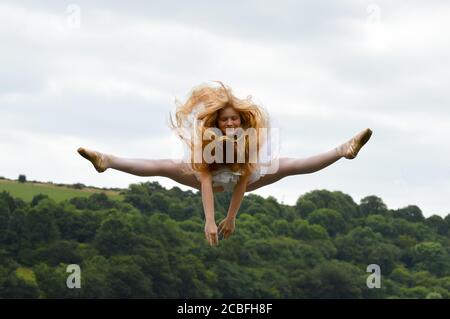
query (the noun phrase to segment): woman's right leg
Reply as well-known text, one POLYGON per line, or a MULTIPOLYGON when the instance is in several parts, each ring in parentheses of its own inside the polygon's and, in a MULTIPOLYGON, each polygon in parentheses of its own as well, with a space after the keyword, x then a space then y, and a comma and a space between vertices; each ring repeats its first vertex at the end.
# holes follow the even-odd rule
MULTIPOLYGON (((195 188, 200 191, 201 185, 194 174, 185 174, 184 172, 188 165, 180 159, 132 159, 119 157, 98 152, 82 148, 81 147, 78 151, 82 156, 91 161, 98 172, 102 172, 109 168, 114 169, 131 174, 139 176, 159 176, 169 178, 183 185, 195 188)), ((214 192, 218 192, 223 191, 223 187, 214 187, 214 192)))
POLYGON ((192 187, 196 189, 200 189, 200 183, 193 174, 188 175, 183 172, 183 168, 186 164, 180 160, 174 159, 133 159, 111 156, 109 167, 120 171, 139 176, 160 176, 169 178, 181 184, 192 187))

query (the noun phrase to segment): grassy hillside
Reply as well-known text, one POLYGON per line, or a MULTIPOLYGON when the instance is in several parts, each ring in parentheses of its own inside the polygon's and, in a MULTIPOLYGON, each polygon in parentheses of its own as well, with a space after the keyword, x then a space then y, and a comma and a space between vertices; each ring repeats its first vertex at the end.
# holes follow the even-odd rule
POLYGON ((116 191, 108 191, 99 189, 89 188, 78 189, 46 183, 34 183, 28 182, 22 183, 12 180, 0 179, 0 192, 5 191, 9 192, 12 196, 20 198, 26 201, 31 201, 34 196, 38 194, 43 194, 47 195, 54 200, 58 202, 66 200, 75 197, 87 197, 95 193, 104 193, 113 199, 118 200, 122 200, 122 196, 116 191))

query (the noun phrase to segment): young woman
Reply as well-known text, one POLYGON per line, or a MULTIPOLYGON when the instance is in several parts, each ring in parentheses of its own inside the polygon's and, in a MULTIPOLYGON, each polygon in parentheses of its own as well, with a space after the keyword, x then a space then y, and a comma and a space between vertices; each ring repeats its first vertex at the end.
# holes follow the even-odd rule
POLYGON ((194 89, 185 103, 178 103, 175 121, 171 119, 170 126, 187 146, 189 151, 186 159, 128 159, 83 148, 78 149, 79 154, 90 161, 98 172, 103 172, 109 168, 140 176, 160 176, 167 177, 181 184, 195 188, 201 191, 203 205, 205 216, 205 237, 210 245, 217 245, 219 233, 226 239, 235 232, 235 220, 245 193, 273 183, 287 176, 312 173, 327 167, 342 158, 351 159, 355 158, 361 148, 370 138, 373 132, 369 129, 364 130, 345 143, 326 152, 307 158, 269 158, 269 162, 262 163, 259 159, 260 152, 270 150, 270 141, 260 138, 270 130, 269 118, 264 109, 253 103, 251 97, 240 99, 233 95, 230 88, 219 82, 220 86, 214 87, 204 85, 194 89), (213 192, 232 191, 232 197, 226 218, 216 225, 215 218, 213 192), (256 133, 256 139, 252 139, 247 132, 256 133), (277 169, 267 171, 268 165, 277 169))

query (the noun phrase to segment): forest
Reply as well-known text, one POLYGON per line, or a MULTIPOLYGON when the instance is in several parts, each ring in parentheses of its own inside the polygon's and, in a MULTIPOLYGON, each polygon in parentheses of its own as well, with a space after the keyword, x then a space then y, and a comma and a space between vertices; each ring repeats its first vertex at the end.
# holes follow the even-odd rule
MULTIPOLYGON (((254 194, 246 195, 236 221, 236 231, 228 240, 220 239, 218 247, 210 247, 204 237, 204 220, 201 198, 198 192, 184 191, 177 187, 167 190, 155 181, 131 185, 121 193, 123 200, 112 199, 103 193, 56 202, 47 195, 37 195, 29 202, 12 196, 7 192, 0 192, 0 298, 281 298, 285 299, 352 298, 417 298, 450 299, 450 214, 443 218, 437 215, 425 218, 419 207, 412 205, 394 210, 387 207, 380 197, 368 196, 357 203, 348 195, 338 191, 316 190, 301 195, 294 206, 281 204, 273 197, 264 198, 254 194), (68 265, 79 265, 81 277, 81 288, 68 288, 68 265), (369 287, 367 266, 377 264, 380 270, 380 287, 369 287)), ((232 193, 217 193, 215 197, 216 220, 217 224, 226 214, 232 193)))

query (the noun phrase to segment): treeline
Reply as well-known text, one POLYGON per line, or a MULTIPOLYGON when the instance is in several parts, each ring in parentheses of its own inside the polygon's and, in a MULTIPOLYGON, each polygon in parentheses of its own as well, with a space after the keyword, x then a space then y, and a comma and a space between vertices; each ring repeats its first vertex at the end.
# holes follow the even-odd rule
MULTIPOLYGON (((30 203, 12 197, 6 192, 0 193, 0 297, 5 298, 450 298, 450 215, 444 218, 434 215, 426 219, 417 205, 395 210, 388 209, 381 199, 375 196, 367 196, 357 205, 349 195, 319 189, 302 195, 295 206, 282 205, 271 197, 265 199, 252 193, 244 198, 236 224, 236 232, 229 240, 220 240, 219 247, 209 247, 203 236, 203 211, 200 195, 191 191, 183 191, 176 187, 168 190, 155 183, 132 184, 123 194, 125 201, 114 201, 103 194, 95 194, 87 198, 75 198, 58 204, 44 195, 35 196, 30 203), (78 264, 81 270, 81 288, 68 289, 66 283, 69 274, 66 270, 68 264, 78 264), (369 264, 379 265, 381 272, 381 288, 369 288, 366 283, 371 273, 366 270, 369 264)), ((231 193, 218 193, 215 202, 217 223, 226 215, 231 193)))

